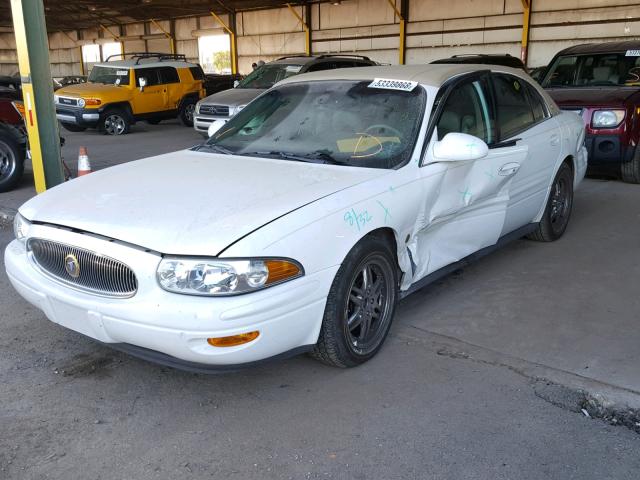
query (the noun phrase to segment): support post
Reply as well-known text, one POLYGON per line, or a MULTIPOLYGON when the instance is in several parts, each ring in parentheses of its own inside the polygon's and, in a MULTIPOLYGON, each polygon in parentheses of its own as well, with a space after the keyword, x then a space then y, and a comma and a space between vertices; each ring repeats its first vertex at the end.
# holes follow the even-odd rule
POLYGON ((530 16, 532 1, 534 0, 521 0, 523 7, 523 25, 522 30, 521 53, 521 59, 526 68, 527 65, 528 55, 529 32, 530 30, 530 16))
POLYGON ((405 15, 400 11, 396 5, 395 0, 388 0, 388 2, 392 8, 399 21, 399 65, 405 65, 406 35, 406 12, 408 5, 408 0, 401 0, 402 4, 402 10, 405 11, 405 15))
MULTIPOLYGON (((310 26, 302 17, 291 4, 287 3, 287 6, 291 13, 295 16, 298 21, 302 26, 305 32, 305 51, 306 55, 311 55, 311 31, 310 26)), ((307 6, 301 8, 309 8, 308 4, 307 6)))
POLYGON ((27 129, 32 160, 36 191, 40 193, 64 181, 60 151, 60 138, 54 103, 50 66, 49 49, 43 2, 42 0, 11 0, 11 6, 18 58, 25 108, 25 122, 27 129))
POLYGON ((235 31, 236 27, 235 22, 235 14, 229 14, 232 21, 230 26, 225 23, 215 12, 211 11, 209 12, 213 17, 223 28, 229 34, 230 38, 230 46, 231 66, 232 74, 237 75, 238 71, 237 39, 235 31))
POLYGON ((171 55, 176 53, 175 44, 175 40, 171 33, 164 29, 156 20, 152 19, 151 20, 151 21, 157 28, 161 30, 170 43, 170 51, 171 55))

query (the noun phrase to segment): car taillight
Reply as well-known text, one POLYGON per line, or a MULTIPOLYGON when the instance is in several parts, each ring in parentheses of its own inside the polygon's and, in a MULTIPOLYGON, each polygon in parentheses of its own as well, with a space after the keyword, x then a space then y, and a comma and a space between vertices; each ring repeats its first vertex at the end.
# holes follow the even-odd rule
POLYGON ((20 117, 24 119, 25 112, 25 108, 23 102, 17 101, 13 101, 12 104, 14 108, 20 116, 20 117))

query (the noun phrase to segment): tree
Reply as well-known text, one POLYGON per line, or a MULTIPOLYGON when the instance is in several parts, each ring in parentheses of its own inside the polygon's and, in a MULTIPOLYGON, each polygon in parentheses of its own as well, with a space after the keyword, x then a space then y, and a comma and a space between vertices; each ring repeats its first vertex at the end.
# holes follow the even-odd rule
POLYGON ((213 64, 217 72, 222 72, 226 70, 230 70, 231 66, 230 57, 230 51, 218 51, 213 54, 213 64))

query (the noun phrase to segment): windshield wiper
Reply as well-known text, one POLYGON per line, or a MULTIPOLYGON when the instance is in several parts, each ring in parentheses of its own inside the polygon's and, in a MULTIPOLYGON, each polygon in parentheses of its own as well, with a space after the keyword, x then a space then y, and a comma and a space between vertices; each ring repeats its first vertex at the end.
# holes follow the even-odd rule
POLYGON ((299 154, 282 151, 260 151, 241 153, 239 155, 254 156, 260 156, 280 158, 288 160, 310 163, 319 163, 339 165, 348 165, 347 163, 338 161, 325 151, 319 150, 306 154, 299 154))
POLYGON ((217 153, 220 153, 228 155, 233 155, 236 153, 220 145, 203 143, 204 144, 197 145, 191 148, 192 151, 199 151, 205 149, 213 151, 217 153))

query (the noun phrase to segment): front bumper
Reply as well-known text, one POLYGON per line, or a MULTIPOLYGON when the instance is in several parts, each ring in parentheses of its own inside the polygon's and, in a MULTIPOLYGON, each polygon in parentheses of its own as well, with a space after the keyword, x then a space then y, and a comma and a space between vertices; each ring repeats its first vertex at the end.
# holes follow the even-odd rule
POLYGON ((97 125, 100 118, 100 111, 97 109, 75 108, 56 105, 56 116, 58 120, 65 123, 74 124, 83 127, 94 127, 97 125))
POLYGON ((587 134, 585 140, 585 145, 588 151, 589 167, 614 167, 618 170, 621 163, 625 163, 632 160, 637 147, 634 145, 627 145, 622 143, 620 137, 615 135, 599 135, 587 134))
POLYGON ((102 239, 45 226, 32 225, 31 235, 101 252, 125 263, 133 269, 138 279, 138 292, 129 299, 105 298, 69 288, 42 274, 32 260, 24 245, 16 241, 9 244, 5 252, 5 264, 9 280, 21 296, 45 313, 49 320, 99 341, 122 349, 122 344, 137 347, 137 351, 150 351, 156 354, 145 357, 161 363, 189 367, 195 364, 229 366, 247 364, 275 357, 289 351, 298 351, 316 343, 324 312, 326 297, 338 267, 328 269, 261 291, 239 296, 214 298, 182 295, 164 291, 156 283, 155 272, 161 256, 154 253, 102 239), (206 338, 228 336, 256 330, 260 332, 259 338, 249 343, 234 347, 211 347, 206 338))

